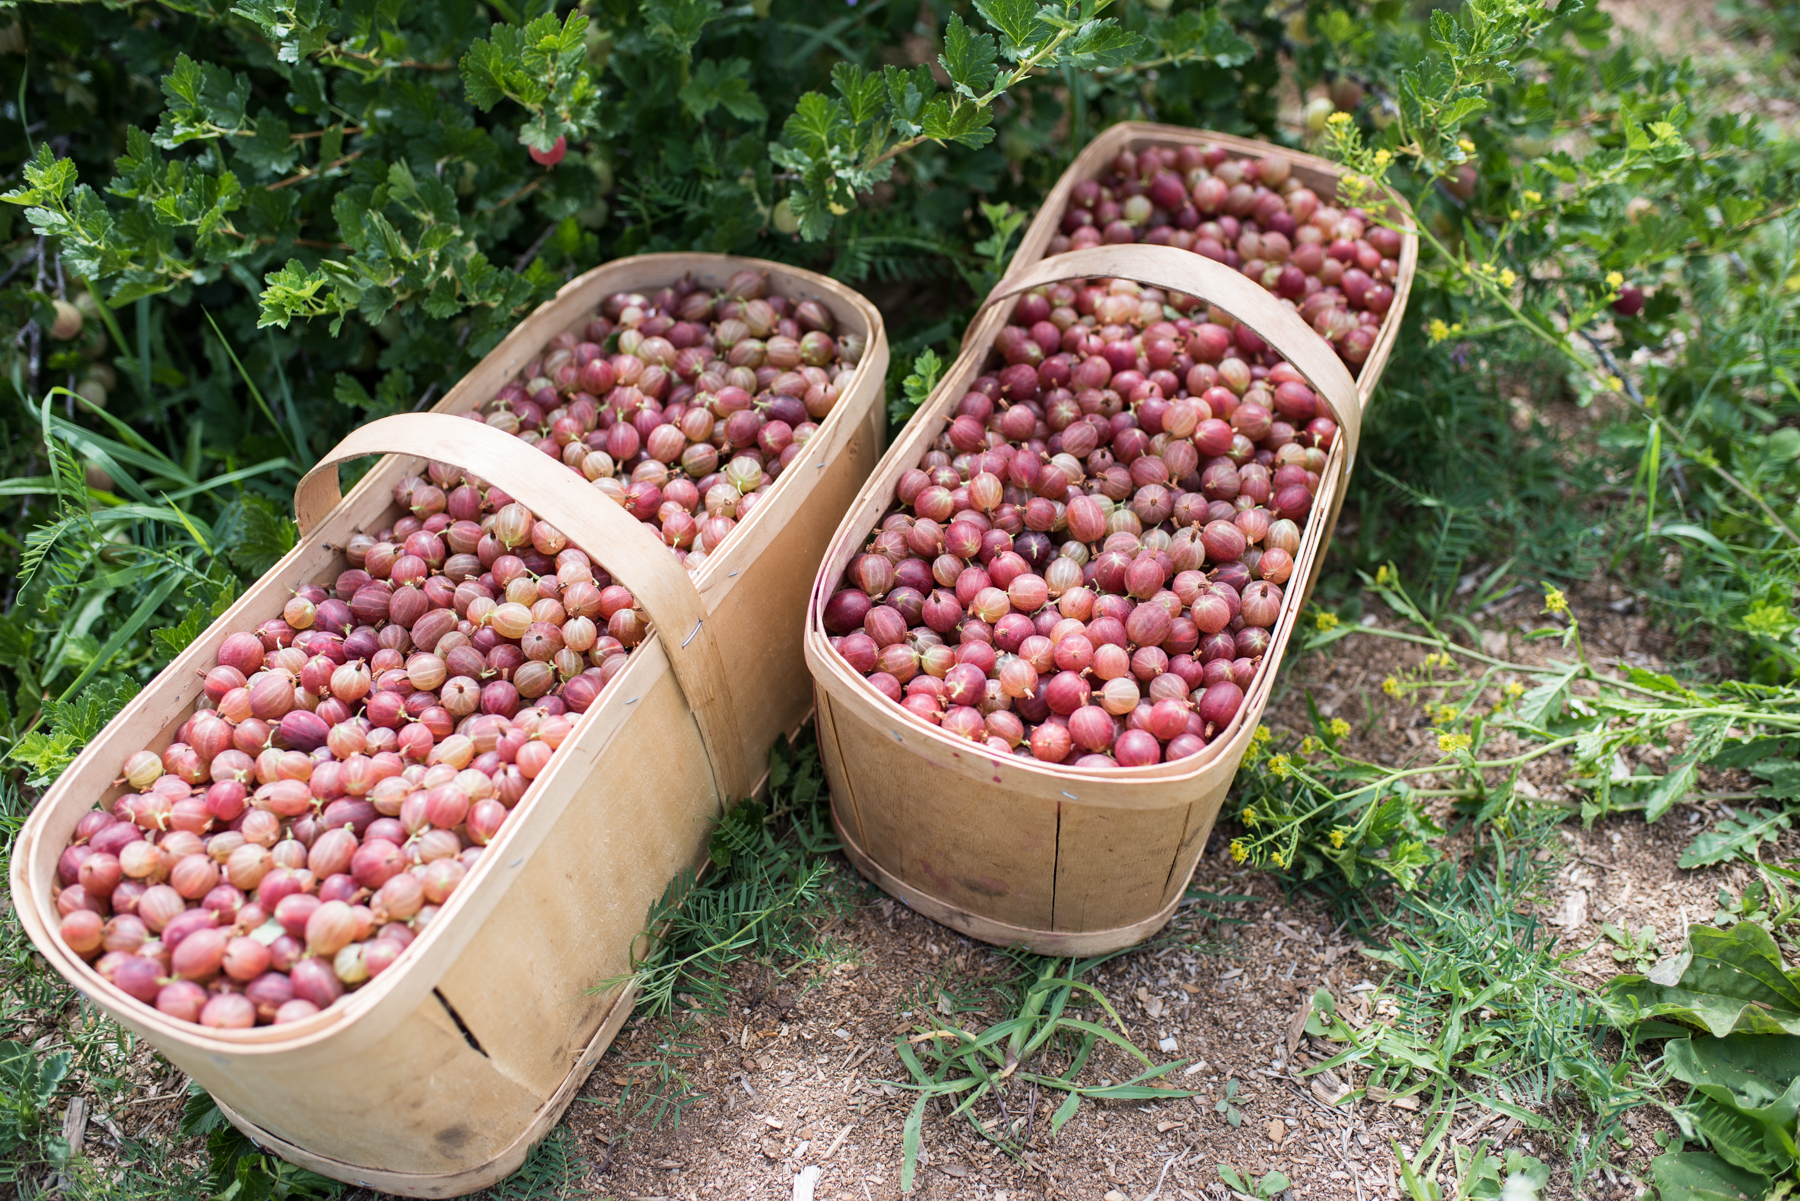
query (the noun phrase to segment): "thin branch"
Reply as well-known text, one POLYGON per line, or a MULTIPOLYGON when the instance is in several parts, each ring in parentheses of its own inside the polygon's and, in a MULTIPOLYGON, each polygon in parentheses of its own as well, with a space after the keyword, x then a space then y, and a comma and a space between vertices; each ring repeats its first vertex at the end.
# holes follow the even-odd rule
POLYGON ((546 184, 550 178, 547 173, 524 185, 502 200, 495 205, 495 212, 521 200, 546 184))
MULTIPOLYGON (((290 140, 297 142, 322 137, 331 130, 318 130, 307 132, 290 134, 290 140)), ((342 127, 339 132, 345 136, 349 136, 365 132, 365 127, 357 126, 342 127)))
POLYGON ((358 149, 321 168, 302 171, 268 186, 267 190, 273 191, 322 176, 362 157, 365 151, 358 149))

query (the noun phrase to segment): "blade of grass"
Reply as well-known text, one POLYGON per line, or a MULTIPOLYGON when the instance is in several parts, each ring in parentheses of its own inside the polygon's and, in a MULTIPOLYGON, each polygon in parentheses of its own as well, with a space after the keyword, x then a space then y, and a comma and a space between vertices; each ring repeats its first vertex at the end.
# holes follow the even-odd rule
POLYGON ((116 654, 149 620, 181 581, 181 576, 173 571, 150 592, 100 649, 96 656, 59 697, 59 701, 66 701, 116 654))
POLYGON ((292 438, 289 430, 278 420, 263 394, 251 378, 229 342, 222 333, 211 313, 207 312, 206 317, 221 345, 257 404, 277 434, 286 445, 290 457, 299 463, 307 461, 292 438))

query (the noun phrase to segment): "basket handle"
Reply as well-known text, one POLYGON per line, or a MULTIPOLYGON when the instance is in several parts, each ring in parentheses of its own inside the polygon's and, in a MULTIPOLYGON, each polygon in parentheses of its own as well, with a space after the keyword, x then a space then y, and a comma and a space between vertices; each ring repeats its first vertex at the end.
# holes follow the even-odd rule
POLYGON ((492 482, 552 524, 634 594, 651 619, 707 749, 718 788, 726 803, 748 795, 752 784, 724 668, 702 598, 684 567, 646 527, 580 477, 518 438, 465 417, 421 412, 383 417, 350 433, 305 475, 294 495, 300 533, 310 533, 341 501, 337 464, 366 455, 396 453, 460 465, 492 482))
POLYGON ((1250 328, 1294 366, 1330 406, 1338 422, 1349 463, 1354 461, 1363 413, 1360 397, 1351 375, 1327 342, 1293 310, 1241 273, 1204 256, 1170 247, 1146 245, 1113 245, 1077 250, 1039 260, 998 283, 983 304, 983 311, 1030 289, 1070 279, 1123 278, 1201 297, 1250 328))

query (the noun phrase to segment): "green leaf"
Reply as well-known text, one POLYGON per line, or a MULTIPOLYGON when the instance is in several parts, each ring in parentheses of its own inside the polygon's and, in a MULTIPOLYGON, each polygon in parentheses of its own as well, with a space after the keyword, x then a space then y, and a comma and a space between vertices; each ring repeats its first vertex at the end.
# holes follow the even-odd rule
POLYGON ((19 205, 43 205, 58 202, 73 189, 78 177, 78 171, 73 159, 57 158, 48 143, 41 143, 33 159, 24 166, 26 184, 0 195, 0 199, 19 205))
POLYGON ((1693 790, 1697 776, 1698 762, 1691 756, 1683 756, 1674 761, 1670 771, 1658 780, 1647 792, 1645 802, 1645 822, 1654 823, 1673 806, 1693 790))
POLYGON ((504 49, 493 42, 477 39, 460 61, 459 67, 469 101, 483 112, 489 111, 507 95, 505 82, 508 71, 504 49))
POLYGON ((1075 1116, 1078 1111, 1081 1101, 1081 1093, 1071 1091, 1052 1116, 1050 1129, 1053 1136, 1075 1116))
POLYGON ((1569 663, 1562 672, 1527 691, 1517 702, 1516 712, 1519 719, 1532 728, 1542 729, 1547 721, 1561 712, 1563 696, 1569 685, 1581 670, 1580 662, 1569 663))
POLYGON ((1001 53, 1015 61, 1026 56, 1029 52, 1052 34, 1051 27, 1040 19, 1036 0, 975 0, 975 8, 987 22, 999 32, 1001 53))
POLYGON ((1721 1038, 1734 1033, 1800 1034, 1800 974, 1786 974, 1781 956, 1770 934, 1757 923, 1743 922, 1723 931, 1707 927, 1690 927, 1685 965, 1679 957, 1669 965, 1681 969, 1674 983, 1657 983, 1666 978, 1661 964, 1649 975, 1622 975, 1613 980, 1604 994, 1604 1004, 1617 1022, 1634 1024, 1650 1018, 1665 1018, 1688 1024, 1721 1038))
POLYGON ((996 43, 992 35, 971 31, 959 15, 952 13, 946 26, 943 52, 938 59, 958 92, 972 99, 984 95, 996 80, 998 69, 995 59, 996 43))
POLYGON ((235 598, 235 587, 229 583, 215 588, 210 603, 195 603, 190 593, 190 606, 182 620, 174 627, 153 629, 150 637, 161 653, 162 662, 170 661, 179 654, 214 621, 228 609, 235 598))
POLYGON ((253 579, 266 573, 297 544, 297 526, 289 516, 264 497, 253 493, 244 493, 226 507, 218 522, 218 534, 231 564, 247 578, 253 579))
POLYGON ((1760 843, 1774 841, 1792 824, 1789 815, 1780 811, 1756 810, 1747 818, 1723 818, 1710 830, 1696 837, 1678 860, 1678 868, 1689 869, 1715 864, 1737 856, 1755 861, 1760 843))
POLYGON ((641 8, 649 35, 666 44, 685 59, 690 53, 706 25, 724 15, 721 0, 642 0, 641 8))
POLYGON ((1117 68, 1129 62, 1143 50, 1143 40, 1138 35, 1123 28, 1115 20, 1089 20, 1061 46, 1058 55, 1059 60, 1082 70, 1117 68))
POLYGON ((1650 1169, 1661 1201, 1760 1201, 1769 1194, 1774 1181, 1736 1167, 1717 1155, 1698 1152, 1670 1152, 1651 1160, 1650 1169))
POLYGON ((749 81, 750 63, 743 58, 734 58, 721 63, 708 58, 694 64, 692 76, 677 94, 695 119, 704 119, 714 108, 722 106, 732 115, 742 120, 760 122, 766 118, 767 111, 751 89, 749 81))
POLYGON ((138 691, 137 682, 123 677, 110 677, 92 683, 68 701, 52 700, 45 702, 43 719, 38 728, 20 739, 6 758, 29 767, 28 782, 39 789, 54 781, 87 743, 109 722, 138 691))
POLYGON ((1765 794, 1772 799, 1800 799, 1800 762, 1793 759, 1767 760, 1755 764, 1750 769, 1753 774, 1766 781, 1765 794))
POLYGON ((914 1185, 922 1136, 922 1120, 930 1094, 922 1093, 908 1114, 903 1125, 903 1157, 900 1176, 900 1188, 903 1193, 911 1192, 914 1185))
POLYGON ((1669 1041, 1664 1048, 1665 1063, 1676 1078, 1695 1086, 1699 1096, 1685 1110, 1706 1137, 1713 1150, 1737 1166, 1769 1177, 1783 1174, 1795 1165, 1797 1151, 1793 1132, 1800 1109, 1800 1037, 1790 1035, 1738 1034, 1723 1038, 1701 1036, 1669 1041))

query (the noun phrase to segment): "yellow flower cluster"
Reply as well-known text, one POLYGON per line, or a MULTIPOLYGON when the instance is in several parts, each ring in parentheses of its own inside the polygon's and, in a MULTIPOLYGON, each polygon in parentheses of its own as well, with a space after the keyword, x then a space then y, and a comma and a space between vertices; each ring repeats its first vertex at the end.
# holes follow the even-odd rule
POLYGON ((1460 733, 1438 732, 1438 744, 1441 752, 1447 754, 1453 754, 1467 749, 1473 741, 1469 735, 1460 733))
POLYGON ((1543 198, 1539 192, 1529 189, 1522 191, 1522 197, 1526 203, 1533 205, 1540 204, 1543 198))
POLYGON ((1302 742, 1298 749, 1299 755, 1303 757, 1310 756, 1325 748, 1325 744, 1314 736, 1308 735, 1302 742))
POLYGON ((1251 744, 1253 748, 1260 747, 1269 742, 1272 737, 1272 733, 1266 725, 1259 725, 1253 734, 1251 744))
POLYGON ((1257 816, 1253 806, 1246 806, 1242 811, 1240 815, 1241 821, 1247 826, 1253 826, 1257 824, 1257 816))
POLYGON ((1278 868, 1285 868, 1287 863, 1283 855, 1279 850, 1271 853, 1270 860, 1278 868))
POLYGON ((1248 855, 1247 849, 1241 840, 1233 840, 1229 848, 1229 852, 1233 860, 1240 864, 1246 862, 1248 855))
POLYGON ((1379 567, 1375 579, 1375 583, 1377 587, 1389 586, 1398 582, 1396 572, 1389 566, 1385 564, 1379 567))
POLYGON ((1459 716, 1459 712, 1455 706, 1444 704, 1436 708, 1436 720, 1441 724, 1449 724, 1457 720, 1459 716))
POLYGON ((1510 289, 1516 282, 1517 278, 1514 272, 1510 268, 1501 270, 1499 277, 1502 286, 1510 289))
POLYGON ((1617 393, 1623 391, 1623 382, 1619 376, 1615 375, 1610 375, 1605 378, 1604 384, 1605 388, 1609 391, 1617 393))
POLYGON ((1616 270, 1608 273, 1604 280, 1610 289, 1617 290, 1623 286, 1624 278, 1622 274, 1616 270))
POLYGON ((1435 343, 1443 341, 1463 331, 1462 323, 1447 324, 1440 319, 1434 318, 1428 325, 1428 334, 1431 342, 1435 343))
POLYGON ((1292 773, 1291 761, 1286 753, 1278 753, 1269 760, 1269 768, 1278 778, 1285 779, 1292 773))
POLYGON ((1345 111, 1340 110, 1332 113, 1327 119, 1328 124, 1339 126, 1349 123, 1352 119, 1351 114, 1345 111))
POLYGON ((1328 727, 1329 731, 1334 738, 1343 738, 1351 734, 1351 724, 1346 720, 1340 717, 1331 719, 1328 727))
POLYGON ((1390 675, 1383 680, 1382 687, 1383 692, 1389 696, 1397 698, 1401 693, 1401 687, 1399 682, 1395 677, 1390 675))
POLYGON ((1327 632, 1333 630, 1340 624, 1338 616, 1333 612, 1321 610, 1315 614, 1314 619, 1316 627, 1320 632, 1327 632))
POLYGON ((1434 652, 1427 655, 1423 661, 1423 666, 1427 668, 1443 667, 1448 668, 1454 666, 1454 660, 1448 652, 1434 652))
POLYGON ((1526 690, 1524 684, 1514 681, 1505 685, 1503 691, 1507 701, 1514 701, 1523 696, 1526 690))
POLYGON ((1570 611, 1565 597, 1561 590, 1553 587, 1547 587, 1545 595, 1545 609, 1550 613, 1556 615, 1564 615, 1570 611))
POLYGON ((1342 848, 1346 840, 1346 831, 1340 827, 1332 830, 1329 836, 1331 843, 1334 848, 1342 848))
POLYGON ((1378 169, 1387 167, 1392 159, 1392 154, 1386 149, 1379 149, 1374 153, 1373 160, 1378 169))

